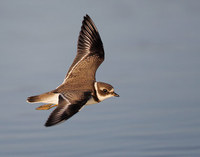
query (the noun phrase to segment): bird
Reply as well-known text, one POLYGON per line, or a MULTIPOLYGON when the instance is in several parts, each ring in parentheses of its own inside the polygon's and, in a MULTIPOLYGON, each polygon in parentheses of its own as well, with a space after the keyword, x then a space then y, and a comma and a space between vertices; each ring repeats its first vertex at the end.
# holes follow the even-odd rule
POLYGON ((62 84, 55 89, 51 91, 35 96, 31 96, 27 98, 27 102, 32 103, 48 103, 35 109, 40 110, 47 110, 51 108, 56 107, 51 113, 46 122, 44 126, 48 127, 56 125, 67 120, 80 111, 85 105, 89 105, 99 103, 108 98, 113 97, 120 97, 114 90, 113 86, 107 83, 101 82, 97 82, 95 76, 98 68, 104 60, 104 49, 102 41, 96 26, 90 16, 86 14, 83 18, 82 24, 78 39, 77 48, 77 52, 76 56, 69 69, 62 84))

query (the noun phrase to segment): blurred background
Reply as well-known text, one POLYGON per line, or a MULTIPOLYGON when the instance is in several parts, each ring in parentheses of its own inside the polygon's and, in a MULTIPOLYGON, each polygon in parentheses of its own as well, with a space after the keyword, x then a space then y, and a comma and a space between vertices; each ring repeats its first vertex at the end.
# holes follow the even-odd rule
POLYGON ((68 156, 73 157, 85 156, 90 157, 167 157, 200 157, 200 30, 200 1, 175 0, 171 1, 156 0, 148 1, 141 0, 109 1, 97 1, 87 0, 83 1, 45 0, 0 0, 0 95, 1 99, 0 106, 0 155, 4 157, 45 157, 64 157, 68 156), (36 111, 35 108, 42 104, 28 104, 25 99, 29 96, 39 94, 56 88, 63 80, 76 54, 76 46, 83 16, 87 13, 93 19, 100 33, 104 46, 106 59, 97 71, 97 81, 104 81, 113 85, 120 98, 111 98, 99 104, 86 107, 80 112, 64 123, 50 128, 45 128, 44 124, 52 110, 48 111, 36 111))

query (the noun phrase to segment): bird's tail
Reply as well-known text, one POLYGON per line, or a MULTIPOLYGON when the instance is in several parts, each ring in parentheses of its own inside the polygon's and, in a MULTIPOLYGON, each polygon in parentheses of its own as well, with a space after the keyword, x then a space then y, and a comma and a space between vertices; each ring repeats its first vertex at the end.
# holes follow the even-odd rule
POLYGON ((46 93, 34 96, 29 97, 27 98, 27 102, 32 103, 48 103, 57 104, 58 102, 58 94, 56 93, 50 92, 48 92, 46 93))

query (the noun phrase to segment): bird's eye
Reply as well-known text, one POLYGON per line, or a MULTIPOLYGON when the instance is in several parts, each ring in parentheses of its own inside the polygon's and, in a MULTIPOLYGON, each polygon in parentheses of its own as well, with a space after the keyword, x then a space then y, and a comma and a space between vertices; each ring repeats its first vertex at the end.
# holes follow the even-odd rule
POLYGON ((103 89, 103 92, 106 93, 107 93, 107 89, 103 89))

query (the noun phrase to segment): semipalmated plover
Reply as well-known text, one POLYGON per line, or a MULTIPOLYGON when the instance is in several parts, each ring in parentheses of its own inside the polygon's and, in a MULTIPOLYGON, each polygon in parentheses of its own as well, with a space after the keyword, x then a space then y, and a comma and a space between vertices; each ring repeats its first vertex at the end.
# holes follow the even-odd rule
POLYGON ((68 119, 78 112, 85 105, 93 104, 98 103, 104 100, 113 96, 118 97, 120 96, 114 92, 114 88, 109 84, 101 82, 96 82, 95 75, 97 69, 104 60, 104 51, 103 44, 97 29, 94 23, 90 17, 86 15, 83 20, 81 30, 79 34, 78 42, 77 47, 77 54, 62 84, 55 89, 51 91, 40 95, 28 97, 27 101, 31 103, 49 103, 36 108, 39 110, 45 110, 57 106, 55 110, 51 113, 48 119, 45 124, 45 126, 52 126, 68 119))

